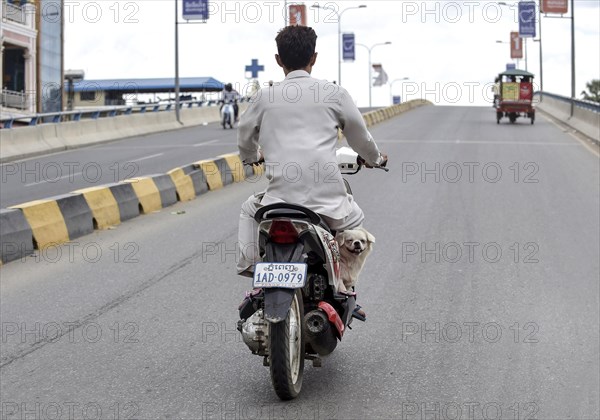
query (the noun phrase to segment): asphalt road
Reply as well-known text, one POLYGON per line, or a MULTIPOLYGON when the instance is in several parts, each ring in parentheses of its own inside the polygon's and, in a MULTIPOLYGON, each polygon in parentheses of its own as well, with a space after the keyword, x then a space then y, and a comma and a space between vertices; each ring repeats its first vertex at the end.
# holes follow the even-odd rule
POLYGON ((0 207, 4 208, 29 201, 66 193, 79 189, 116 182, 133 177, 166 172, 174 168, 207 158, 234 151, 237 147, 236 130, 225 130, 217 123, 211 123, 206 126, 195 126, 174 131, 130 138, 102 144, 4 164, 0 166, 0 207))
POLYGON ((264 180, 237 184, 154 214, 136 218, 112 230, 97 232, 69 245, 0 268, 2 344, 0 374, 2 418, 33 418, 240 419, 273 418, 414 419, 599 419, 599 382, 600 173, 598 154, 543 117, 533 127, 527 122, 497 125, 491 108, 423 107, 373 127, 372 134, 390 158, 390 172, 364 170, 350 179, 357 200, 367 215, 366 227, 378 238, 358 285, 359 301, 369 314, 367 324, 356 324, 321 368, 306 367, 302 395, 291 403, 281 403, 272 391, 267 368, 248 351, 235 332, 237 306, 250 281, 234 275, 237 222, 240 204, 248 195, 264 187, 264 180))

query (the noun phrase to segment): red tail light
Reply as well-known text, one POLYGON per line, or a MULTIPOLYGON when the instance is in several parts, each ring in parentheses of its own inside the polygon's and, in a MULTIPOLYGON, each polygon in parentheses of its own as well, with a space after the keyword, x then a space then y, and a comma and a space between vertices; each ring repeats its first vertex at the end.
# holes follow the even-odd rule
POLYGON ((270 228, 269 233, 270 238, 272 242, 280 244, 292 244, 298 241, 298 234, 296 229, 291 221, 285 220, 274 220, 270 228))

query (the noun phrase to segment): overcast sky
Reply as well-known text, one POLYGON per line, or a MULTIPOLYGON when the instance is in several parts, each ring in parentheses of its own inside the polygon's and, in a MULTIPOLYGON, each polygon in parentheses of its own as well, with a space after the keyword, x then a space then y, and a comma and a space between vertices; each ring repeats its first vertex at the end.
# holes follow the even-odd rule
MULTIPOLYGON (((372 62, 382 64, 390 80, 406 77, 410 80, 393 83, 393 93, 408 99, 423 97, 439 104, 486 105, 490 94, 489 85, 511 60, 509 54, 509 32, 518 30, 516 2, 506 1, 510 6, 501 6, 495 1, 363 1, 316 2, 324 6, 335 7, 339 11, 365 3, 367 8, 343 11, 341 22, 342 32, 354 32, 357 42, 368 46, 389 41, 393 44, 372 48, 372 62)), ((65 1, 65 69, 84 69, 87 79, 124 79, 174 76, 174 0, 65 1)), ((179 31, 180 77, 210 76, 222 82, 231 82, 240 86, 248 84, 244 67, 256 58, 266 69, 259 76, 259 83, 283 79, 283 73, 274 60, 276 49, 274 39, 278 30, 284 26, 284 1, 211 1, 211 17, 206 24, 182 24, 179 31)), ((542 17, 544 91, 569 96, 571 91, 571 20, 542 17)), ((577 96, 585 87, 586 82, 600 77, 600 0, 575 0, 575 23, 577 96)), ((337 18, 331 11, 310 8, 315 2, 305 2, 308 10, 308 25, 316 29, 318 59, 312 76, 332 81, 338 79, 337 18)), ((366 48, 356 47, 356 61, 342 64, 342 83, 349 91, 359 106, 368 106, 368 53, 366 48)), ((539 76, 539 43, 528 41, 528 70, 539 76)), ((390 104, 390 85, 372 88, 373 107, 390 104)), ((519 67, 525 69, 525 60, 520 60, 519 67)))

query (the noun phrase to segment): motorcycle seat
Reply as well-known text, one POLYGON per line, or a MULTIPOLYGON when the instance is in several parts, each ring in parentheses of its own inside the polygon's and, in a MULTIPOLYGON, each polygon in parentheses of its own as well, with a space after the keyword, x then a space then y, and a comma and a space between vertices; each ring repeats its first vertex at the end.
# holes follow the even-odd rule
POLYGON ((260 208, 254 218, 259 222, 266 219, 283 218, 302 219, 307 220, 316 225, 318 225, 327 230, 328 232, 333 233, 327 224, 322 219, 320 216, 309 209, 296 205, 284 203, 277 203, 260 208))
MULTIPOLYGON (((301 211, 289 209, 279 209, 277 210, 272 210, 265 214, 264 219, 286 218, 297 219, 301 219, 311 221, 309 216, 301 211)), ((328 225, 320 218, 318 225, 320 226, 329 232, 332 233, 332 232, 328 225)))

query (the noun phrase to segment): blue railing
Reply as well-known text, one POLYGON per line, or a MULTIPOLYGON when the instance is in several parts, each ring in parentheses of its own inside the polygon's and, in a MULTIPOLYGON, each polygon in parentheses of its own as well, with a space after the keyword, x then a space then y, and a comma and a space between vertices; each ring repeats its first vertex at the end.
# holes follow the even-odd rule
MULTIPOLYGON (((25 125, 32 126, 47 123, 57 123, 69 121, 79 121, 83 119, 94 119, 114 117, 120 115, 131 115, 135 113, 158 112, 172 111, 176 109, 174 103, 168 103, 166 104, 146 104, 131 106, 120 106, 91 109, 69 111, 19 116, 9 116, 0 118, 0 128, 14 128, 25 125)), ((180 102, 180 109, 184 108, 205 107, 218 105, 219 101, 215 100, 209 100, 207 101, 184 101, 180 102)), ((242 98, 239 102, 244 102, 246 98, 242 98)))
MULTIPOLYGON (((572 104, 578 107, 590 110, 597 113, 600 113, 600 103, 592 101, 576 99, 571 98, 559 95, 546 92, 543 92, 543 97, 550 97, 557 100, 567 103, 572 104)), ((536 92, 535 95, 540 95, 542 92, 536 92)))

